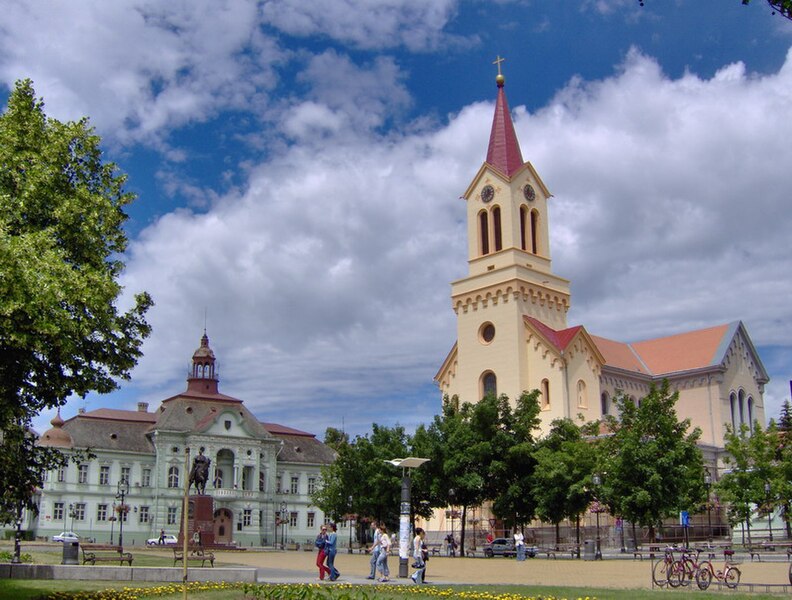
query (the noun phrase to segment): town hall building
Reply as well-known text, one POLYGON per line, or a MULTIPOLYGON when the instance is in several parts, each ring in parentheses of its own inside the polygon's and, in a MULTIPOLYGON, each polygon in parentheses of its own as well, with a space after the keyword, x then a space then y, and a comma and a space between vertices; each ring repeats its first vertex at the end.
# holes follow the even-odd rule
POLYGON ((156 411, 150 412, 146 403, 139 403, 137 411, 100 408, 63 420, 59 414, 52 420, 52 427, 39 438, 40 445, 55 447, 65 452, 90 449, 95 458, 48 473, 39 500, 39 516, 27 526, 38 536, 49 538, 63 531, 74 531, 81 536, 105 543, 118 537, 122 519, 124 545, 141 545, 162 531, 179 535, 185 484, 191 465, 185 462, 185 448, 189 448, 193 459, 200 450, 211 462, 206 494, 214 500, 213 540, 217 545, 270 546, 311 541, 326 515, 311 503, 311 495, 319 484, 321 468, 335 460, 335 452, 311 434, 273 423, 260 422, 239 400, 220 392, 215 356, 205 332, 193 356, 185 391, 164 400, 156 411), (118 492, 125 481, 127 490, 122 502, 118 492))

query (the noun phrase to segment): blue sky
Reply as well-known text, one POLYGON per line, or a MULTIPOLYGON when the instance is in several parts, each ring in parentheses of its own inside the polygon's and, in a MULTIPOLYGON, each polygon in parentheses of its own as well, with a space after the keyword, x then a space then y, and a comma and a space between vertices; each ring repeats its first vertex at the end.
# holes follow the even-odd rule
MULTIPOLYGON (((68 419, 82 406, 134 408, 136 401, 157 402, 182 390, 190 358, 205 324, 220 365, 222 392, 241 398, 259 417, 321 434, 328 425, 364 434, 374 422, 411 428, 438 412, 440 397, 432 379, 456 336, 449 283, 467 273, 464 207, 458 199, 484 160, 495 95, 495 56, 505 56, 506 89, 523 151, 554 195, 550 212, 554 272, 573 281, 569 324, 583 324, 595 335, 632 341, 743 319, 772 378, 764 396, 770 417, 788 396, 792 359, 792 262, 789 249, 792 140, 792 23, 774 15, 763 0, 648 0, 550 1, 298 0, 5 2, 0 32, 0 95, 4 100, 15 79, 31 77, 50 115, 66 120, 88 116, 103 139, 107 157, 119 164, 139 198, 129 210, 126 291, 149 290, 157 304, 149 316, 154 329, 132 381, 112 396, 71 400, 61 413, 68 419)), ((35 423, 44 430, 52 413, 35 423)))

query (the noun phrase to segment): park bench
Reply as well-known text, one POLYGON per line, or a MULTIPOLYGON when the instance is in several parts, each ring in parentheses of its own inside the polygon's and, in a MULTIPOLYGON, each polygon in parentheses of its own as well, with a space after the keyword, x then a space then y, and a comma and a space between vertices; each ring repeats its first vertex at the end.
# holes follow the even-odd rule
POLYGON ((575 543, 567 543, 565 544, 559 544, 557 547, 557 551, 565 554, 568 553, 570 554, 571 558, 580 558, 580 546, 575 543))
POLYGON ((539 554, 545 554, 548 559, 551 558, 555 559, 557 551, 555 547, 535 547, 536 553, 539 554))
POLYGON ((787 560, 792 559, 792 544, 781 542, 770 542, 768 539, 759 543, 749 544, 745 544, 745 549, 749 554, 752 562, 755 556, 758 561, 761 561, 761 554, 771 554, 784 551, 787 555, 787 560))
POLYGON ((118 561, 120 566, 127 562, 131 567, 134 556, 129 552, 124 552, 122 547, 113 545, 91 544, 83 544, 80 546, 83 557, 83 565, 88 564, 94 565, 98 562, 114 562, 118 561))
POLYGON ((634 560, 635 559, 643 560, 643 556, 648 552, 648 557, 653 560, 656 555, 662 554, 661 547, 660 545, 649 545, 648 550, 641 546, 637 545, 633 551, 634 560))
MULTIPOLYGON (((203 547, 192 547, 188 547, 187 558, 188 563, 200 561, 202 568, 207 560, 210 562, 210 566, 213 567, 215 558, 213 552, 205 550, 203 547)), ((174 568, 178 562, 184 563, 184 557, 185 559, 183 548, 179 547, 173 547, 174 559, 174 568)))

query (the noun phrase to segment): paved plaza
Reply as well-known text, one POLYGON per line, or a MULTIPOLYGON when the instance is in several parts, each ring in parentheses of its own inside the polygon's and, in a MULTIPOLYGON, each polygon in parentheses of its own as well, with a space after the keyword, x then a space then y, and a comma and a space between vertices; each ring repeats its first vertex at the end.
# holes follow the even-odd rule
MULTIPOLYGON (((432 557, 428 563, 427 580, 433 584, 511 584, 553 586, 573 586, 607 588, 651 588, 651 561, 634 560, 616 555, 601 561, 586 561, 567 558, 552 559, 540 558, 528 559, 523 562, 504 558, 464 558, 432 557)), ((256 567, 259 581, 276 583, 297 582, 318 582, 318 571, 315 566, 316 553, 303 551, 277 552, 218 553, 218 561, 256 567)), ((740 565, 743 583, 759 583, 788 584, 788 562, 746 562, 740 565)), ((365 578, 369 572, 369 556, 364 554, 345 554, 341 551, 336 558, 336 566, 342 574, 340 581, 364 584, 371 582, 365 578)), ((413 584, 408 580, 398 578, 398 557, 391 556, 388 560, 393 582, 413 584)))

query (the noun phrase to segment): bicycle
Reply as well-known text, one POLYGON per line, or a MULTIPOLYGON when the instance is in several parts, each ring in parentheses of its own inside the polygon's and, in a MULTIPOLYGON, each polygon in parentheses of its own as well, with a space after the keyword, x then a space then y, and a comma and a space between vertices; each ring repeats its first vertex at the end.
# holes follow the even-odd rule
POLYGON ((667 546, 664 551, 664 558, 657 560, 654 564, 652 570, 653 583, 659 587, 663 587, 669 584, 669 575, 672 571, 672 566, 675 561, 673 553, 679 549, 674 546, 667 546))
MULTIPOLYGON (((713 578, 719 581, 723 581, 728 588, 734 589, 738 586, 741 576, 741 572, 730 559, 734 555, 734 550, 724 550, 724 566, 722 570, 715 570, 709 559, 702 562, 696 575, 696 580, 698 587, 702 590, 706 590, 710 585, 713 578)), ((790 581, 792 584, 792 567, 790 567, 790 581)))
POLYGON ((681 557, 673 562, 669 571, 668 583, 670 587, 686 586, 690 584, 697 574, 701 566, 698 561, 701 550, 697 549, 684 548, 681 553, 681 557))

